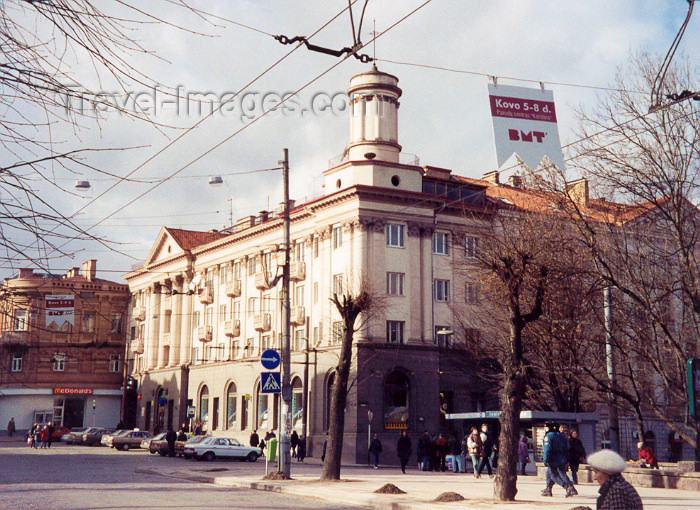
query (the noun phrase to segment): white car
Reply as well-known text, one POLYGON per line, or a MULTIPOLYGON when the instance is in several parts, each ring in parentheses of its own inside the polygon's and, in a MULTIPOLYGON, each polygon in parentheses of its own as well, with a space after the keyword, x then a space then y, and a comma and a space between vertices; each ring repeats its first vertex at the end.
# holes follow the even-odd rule
POLYGON ((241 444, 238 440, 233 438, 213 437, 208 437, 198 443, 186 443, 184 449, 184 455, 199 460, 211 461, 218 457, 225 458, 235 458, 251 462, 255 462, 262 454, 261 448, 249 446, 241 444))

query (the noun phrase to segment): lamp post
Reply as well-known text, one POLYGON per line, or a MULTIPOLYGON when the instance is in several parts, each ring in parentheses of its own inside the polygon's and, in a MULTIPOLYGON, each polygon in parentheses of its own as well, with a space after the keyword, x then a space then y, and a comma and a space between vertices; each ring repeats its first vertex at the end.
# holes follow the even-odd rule
POLYGON ((286 475, 290 475, 291 456, 290 451, 291 419, 291 409, 292 393, 290 375, 291 364, 290 359, 290 297, 289 293, 290 281, 290 222, 289 199, 289 172, 288 151, 286 147, 283 151, 283 159, 279 162, 282 166, 283 180, 283 200, 284 262, 282 280, 282 297, 281 304, 282 334, 281 356, 282 374, 282 405, 280 435, 280 471, 286 475))

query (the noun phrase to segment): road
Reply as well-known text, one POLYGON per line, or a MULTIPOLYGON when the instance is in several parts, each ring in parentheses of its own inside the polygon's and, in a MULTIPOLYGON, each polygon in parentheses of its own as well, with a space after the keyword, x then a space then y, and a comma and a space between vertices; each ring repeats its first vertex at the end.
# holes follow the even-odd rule
POLYGON ((237 488, 220 487, 207 483, 194 482, 151 474, 167 467, 171 471, 175 469, 193 473, 218 471, 240 473, 253 469, 259 472, 262 467, 262 460, 254 464, 235 461, 218 461, 214 463, 202 463, 189 460, 151 455, 144 451, 118 452, 110 448, 55 445, 51 450, 34 450, 18 443, 0 443, 0 509, 76 510, 81 509, 179 509, 224 508, 277 509, 357 509, 357 506, 332 505, 325 501, 291 495, 237 488))

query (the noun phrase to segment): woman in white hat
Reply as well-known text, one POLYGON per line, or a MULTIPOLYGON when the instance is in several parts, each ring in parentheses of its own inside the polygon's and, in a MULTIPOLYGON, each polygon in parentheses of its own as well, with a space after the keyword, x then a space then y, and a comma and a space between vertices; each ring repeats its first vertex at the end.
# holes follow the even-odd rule
POLYGON ((635 488, 620 475, 626 469, 626 462, 620 455, 611 450, 605 449, 592 454, 586 459, 593 471, 593 478, 601 485, 597 502, 596 510, 643 510, 643 505, 640 497, 635 488))

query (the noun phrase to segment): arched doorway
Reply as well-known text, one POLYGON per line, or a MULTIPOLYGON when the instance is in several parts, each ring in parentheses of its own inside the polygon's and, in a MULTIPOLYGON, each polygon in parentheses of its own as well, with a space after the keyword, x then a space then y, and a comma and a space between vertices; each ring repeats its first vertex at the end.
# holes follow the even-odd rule
POLYGON ((292 429, 296 430, 298 434, 305 432, 304 429, 305 422, 304 421, 304 408, 303 387, 301 379, 296 376, 292 382, 292 401, 291 405, 292 419, 292 429))
POLYGON ((231 382, 228 387, 227 391, 226 408, 226 430, 238 430, 237 407, 237 389, 235 383, 231 382))
POLYGON ((277 429, 279 400, 279 394, 274 394, 262 393, 260 390, 260 381, 256 385, 256 401, 257 405, 256 412, 256 427, 259 433, 277 429))
POLYGON ((208 388, 205 384, 200 390, 199 401, 199 420, 202 425, 202 431, 208 430, 209 412, 209 393, 208 388))

